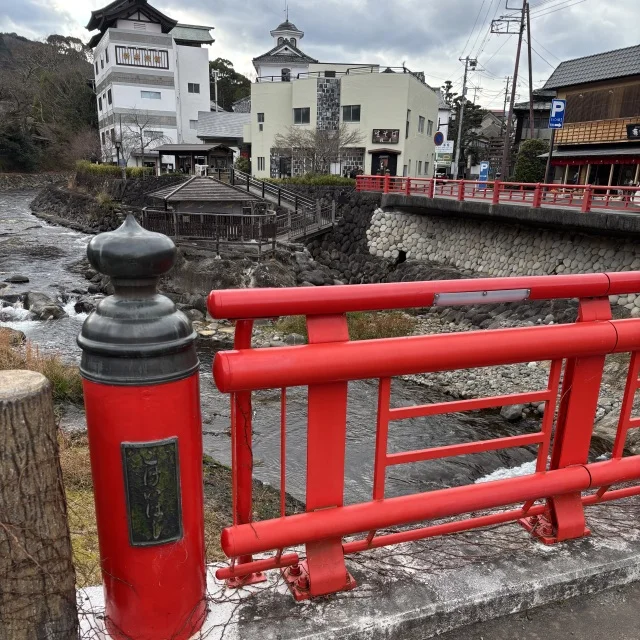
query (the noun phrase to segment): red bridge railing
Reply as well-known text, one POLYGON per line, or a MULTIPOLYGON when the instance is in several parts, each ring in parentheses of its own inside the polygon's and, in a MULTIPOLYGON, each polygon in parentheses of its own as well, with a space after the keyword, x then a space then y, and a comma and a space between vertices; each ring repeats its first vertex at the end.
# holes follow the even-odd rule
POLYGON ((610 487, 640 479, 640 456, 626 456, 624 447, 628 431, 640 427, 640 417, 632 417, 633 399, 640 382, 640 319, 612 320, 608 296, 640 291, 640 272, 342 286, 318 288, 213 291, 208 304, 212 317, 236 320, 235 350, 217 353, 213 369, 216 385, 231 397, 233 523, 222 532, 222 547, 232 563, 216 573, 234 586, 263 579, 260 572, 280 567, 296 600, 353 588, 356 583, 346 570, 345 555, 377 547, 517 520, 544 542, 551 543, 588 535, 583 506, 640 494, 640 485, 610 487), (579 298, 578 318, 575 324, 527 327, 350 342, 345 312, 355 311, 548 299, 579 298), (497 407, 528 402, 544 402, 545 409, 539 432, 405 452, 388 453, 387 441, 390 423, 409 418, 497 407), (522 393, 398 408, 390 407, 390 382, 393 377, 409 374, 550 360, 547 388, 522 393), (522 446, 537 446, 536 472, 527 476, 390 498, 385 495, 386 470, 390 466, 522 446), (251 486, 252 474, 251 392, 261 389, 281 389, 281 518, 253 522, 251 486), (350 380, 379 379, 379 392, 372 501, 344 506, 347 385, 350 380), (308 386, 306 513, 292 515, 285 513, 286 389, 293 386, 308 386), (610 461, 587 463, 606 354, 630 352, 631 357, 618 430, 610 461), (263 349, 250 348, 253 319, 305 314, 310 344, 263 349), (519 504, 512 509, 428 526, 424 522, 519 504), (304 545, 306 562, 300 562, 299 551, 284 551, 304 545), (273 551, 272 557, 254 560, 253 555, 273 551))
POLYGON ((407 195, 419 195, 429 197, 443 197, 460 201, 471 200, 481 200, 496 204, 502 203, 523 204, 536 208, 545 206, 577 208, 584 212, 603 209, 607 210, 640 212, 640 187, 617 186, 525 183, 494 181, 451 180, 445 179, 361 175, 356 177, 356 190, 361 191, 369 191, 387 193, 401 193, 407 195))

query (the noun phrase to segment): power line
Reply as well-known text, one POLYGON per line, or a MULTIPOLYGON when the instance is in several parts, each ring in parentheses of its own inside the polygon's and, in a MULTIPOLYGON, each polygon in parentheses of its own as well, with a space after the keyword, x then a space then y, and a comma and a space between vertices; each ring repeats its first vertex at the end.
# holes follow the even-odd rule
POLYGON ((462 51, 461 56, 463 56, 470 39, 473 34, 474 31, 483 7, 486 0, 482 0, 482 3, 478 12, 473 26, 465 44, 462 51))
POLYGON ((571 4, 557 8, 554 9, 546 12, 547 13, 539 13, 534 16, 532 16, 532 19, 544 16, 549 15, 558 11, 572 7, 582 3, 586 1, 587 0, 579 0, 571 4))
POLYGON ((531 48, 537 56, 549 66, 554 69, 555 69, 556 65, 551 64, 548 60, 546 60, 532 45, 531 48))
POLYGON ((532 40, 537 44, 550 55, 557 60, 559 61, 557 62, 561 62, 563 61, 550 51, 539 41, 534 37, 532 35, 532 40))
POLYGON ((482 21, 481 26, 478 31, 476 37, 472 46, 469 52, 473 52, 476 48, 480 35, 484 29, 487 19, 492 7, 494 0, 491 0, 484 18, 482 21))

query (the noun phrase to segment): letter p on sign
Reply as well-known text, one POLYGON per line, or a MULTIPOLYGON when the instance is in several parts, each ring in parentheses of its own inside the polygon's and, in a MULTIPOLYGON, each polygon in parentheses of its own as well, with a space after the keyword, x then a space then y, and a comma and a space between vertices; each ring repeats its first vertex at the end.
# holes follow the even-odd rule
POLYGON ((563 128, 564 118, 565 117, 566 101, 558 99, 553 99, 552 103, 549 122, 549 128, 554 129, 559 129, 563 128))

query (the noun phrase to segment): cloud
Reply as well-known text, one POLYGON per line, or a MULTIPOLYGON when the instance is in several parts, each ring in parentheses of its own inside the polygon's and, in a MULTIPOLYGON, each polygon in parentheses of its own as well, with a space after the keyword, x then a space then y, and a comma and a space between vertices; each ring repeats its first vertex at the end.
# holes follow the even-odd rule
MULTIPOLYGON (((505 14, 504 0, 449 0, 445 4, 420 0, 350 0, 289 0, 289 19, 306 33, 300 47, 308 54, 322 61, 384 64, 397 67, 404 62, 410 69, 424 71, 430 84, 437 86, 450 78, 460 91, 464 66, 457 60, 464 54, 479 59, 478 71, 470 75, 470 87, 482 88, 477 101, 493 108, 503 105, 504 76, 512 75, 517 37, 489 33, 491 19, 505 14)), ((531 0, 534 86, 540 86, 560 61, 638 43, 637 27, 631 17, 637 13, 637 0, 618 0, 615 4, 602 0, 531 0)), ((238 70, 248 75, 253 74, 252 58, 265 52, 273 45, 269 32, 284 20, 283 3, 279 0, 218 0, 214 3, 197 0, 184 0, 179 4, 163 0, 151 0, 155 7, 181 22, 214 26, 215 43, 210 48, 210 58, 223 57, 232 61, 238 70)), ((85 28, 91 10, 106 4, 106 0, 53 0, 53 4, 44 0, 0 1, 0 30, 16 31, 30 37, 44 37, 53 31, 89 38, 85 28)), ((525 45, 521 64, 518 91, 520 99, 527 97, 527 62, 525 45)))

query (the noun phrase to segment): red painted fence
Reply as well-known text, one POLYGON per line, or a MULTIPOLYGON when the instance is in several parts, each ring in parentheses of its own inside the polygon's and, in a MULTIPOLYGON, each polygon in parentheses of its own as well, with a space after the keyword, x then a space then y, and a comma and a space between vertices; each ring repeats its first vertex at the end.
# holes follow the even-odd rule
POLYGON ((472 200, 479 200, 497 204, 502 203, 524 205, 537 208, 547 206, 563 208, 577 208, 584 212, 595 210, 627 211, 640 213, 640 187, 620 187, 616 186, 518 183, 514 182, 457 180, 362 175, 356 177, 356 190, 361 191, 370 191, 386 193, 397 193, 430 197, 442 197, 459 201, 472 200))
POLYGON ((640 494, 640 484, 610 489, 614 485, 640 479, 640 456, 625 456, 624 446, 628 431, 640 427, 640 418, 631 415, 640 369, 640 319, 612 320, 608 296, 640 291, 640 272, 486 279, 309 288, 213 291, 208 304, 212 317, 236 320, 235 350, 217 353, 213 369, 216 385, 231 397, 233 523, 222 532, 222 548, 231 560, 229 567, 218 570, 217 576, 235 586, 264 579, 260 572, 280 567, 296 600, 353 588, 356 583, 346 570, 345 555, 383 546, 517 520, 546 544, 587 535, 584 506, 640 494), (576 324, 528 327, 350 342, 345 312, 355 311, 551 299, 579 298, 579 312, 576 324), (533 361, 551 361, 547 387, 530 392, 391 409, 390 378, 412 373, 473 368, 533 361), (529 402, 544 402, 545 409, 539 432, 406 452, 388 453, 388 432, 392 422, 409 418, 489 408, 529 402), (390 466, 521 446, 537 446, 536 472, 527 476, 390 498, 385 497, 385 475, 390 466), (252 473, 251 392, 260 389, 281 389, 281 518, 255 522, 252 518, 252 473), (372 501, 343 506, 348 380, 379 378, 379 393, 372 501), (626 352, 632 353, 617 435, 610 460, 588 464, 588 455, 606 354, 626 352), (306 514, 285 515, 286 388, 308 385, 306 514), (305 314, 310 344, 266 349, 251 349, 253 319, 305 314), (513 509, 429 526, 424 522, 511 505, 513 509), (306 562, 301 562, 298 553, 284 550, 305 545, 306 562), (275 551, 270 558, 253 560, 253 554, 275 551))

